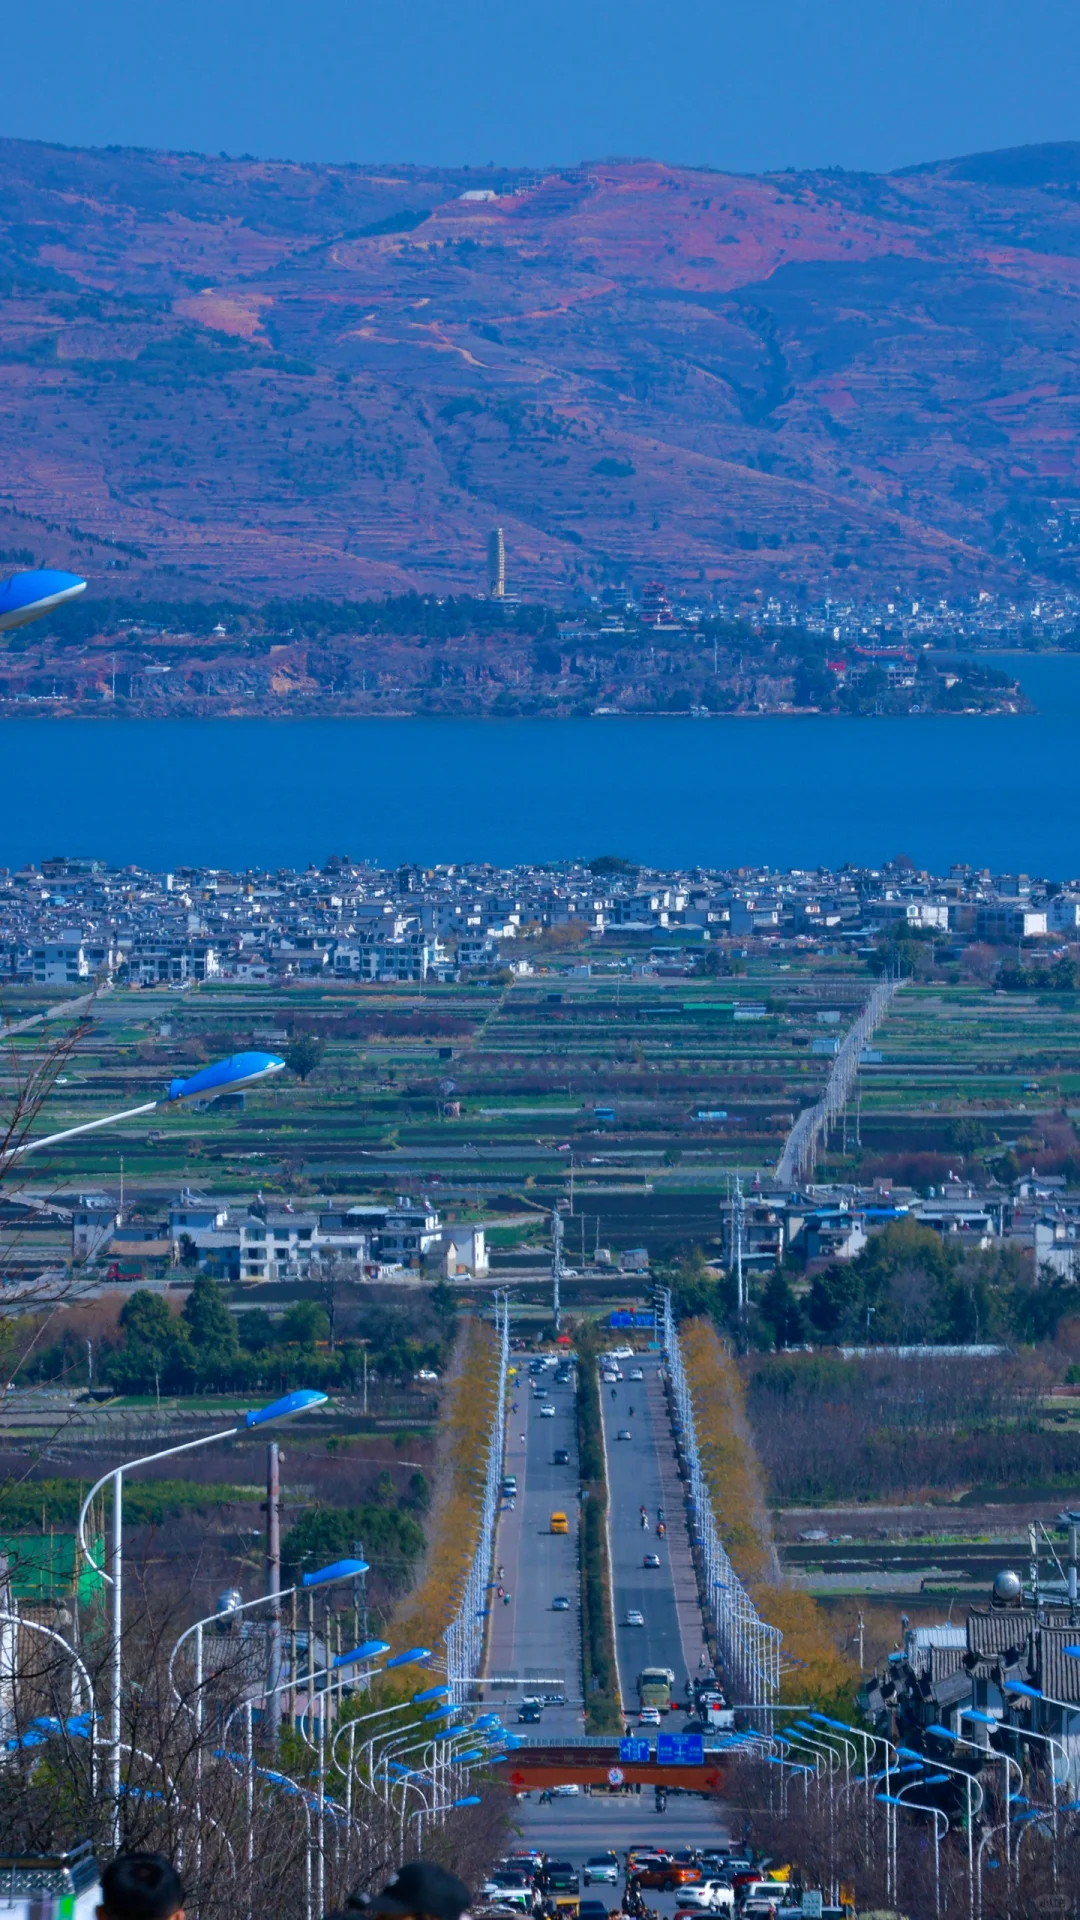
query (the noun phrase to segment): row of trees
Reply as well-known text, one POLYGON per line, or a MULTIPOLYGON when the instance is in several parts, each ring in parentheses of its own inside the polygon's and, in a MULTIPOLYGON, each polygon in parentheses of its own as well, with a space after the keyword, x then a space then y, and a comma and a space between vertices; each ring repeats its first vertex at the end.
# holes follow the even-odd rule
MULTIPOLYGON (((278 1391, 301 1385, 352 1391, 363 1376, 366 1350, 368 1370, 387 1380, 411 1379, 422 1367, 440 1373, 454 1335, 456 1305, 448 1287, 435 1287, 421 1306, 411 1311, 376 1301, 345 1313, 338 1307, 336 1277, 331 1272, 324 1290, 328 1306, 315 1299, 296 1300, 278 1320, 260 1307, 232 1313, 225 1289, 210 1277, 198 1273, 179 1312, 162 1294, 139 1288, 125 1302, 116 1325, 98 1343, 94 1376, 123 1394, 183 1394, 199 1391, 278 1391)), ((87 1360, 82 1320, 59 1315, 51 1342, 32 1346, 18 1376, 25 1381, 85 1378, 87 1360)))
POLYGON ((1036 1272, 1025 1250, 1011 1245, 982 1251, 952 1246, 933 1230, 906 1218, 875 1232, 854 1260, 831 1263, 805 1283, 793 1262, 778 1265, 752 1295, 746 1314, 738 1317, 732 1277, 714 1274, 697 1251, 671 1275, 676 1313, 682 1318, 704 1313, 739 1342, 760 1349, 842 1344, 906 1345, 1014 1342, 1029 1345, 1052 1340, 1062 1322, 1080 1314, 1080 1283, 1047 1270, 1036 1272))

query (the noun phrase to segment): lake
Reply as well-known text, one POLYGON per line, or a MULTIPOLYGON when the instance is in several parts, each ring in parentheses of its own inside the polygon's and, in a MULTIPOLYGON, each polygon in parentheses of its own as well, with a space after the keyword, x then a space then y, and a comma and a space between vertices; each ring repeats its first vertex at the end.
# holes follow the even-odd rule
POLYGON ((11 866, 60 852, 164 869, 190 863, 230 867, 302 866, 336 852, 385 864, 486 861, 497 864, 614 852, 657 867, 874 864, 901 851, 938 873, 957 861, 1063 879, 1080 873, 1080 656, 1025 657, 1021 680, 1039 712, 1017 716, 855 718, 764 716, 713 719, 465 720, 97 721, 8 719, 0 722, 7 804, 0 839, 0 864, 11 866))

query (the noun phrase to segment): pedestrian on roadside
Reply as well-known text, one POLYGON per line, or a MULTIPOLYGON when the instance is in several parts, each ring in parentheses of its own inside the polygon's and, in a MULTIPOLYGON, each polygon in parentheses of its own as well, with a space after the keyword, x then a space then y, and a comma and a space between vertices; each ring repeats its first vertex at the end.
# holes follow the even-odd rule
POLYGON ((404 1863, 379 1894, 352 1893, 342 1913, 325 1916, 325 1920, 346 1920, 358 1914, 366 1916, 366 1920, 466 1920, 471 1897, 464 1883, 435 1863, 422 1860, 404 1863))
POLYGON ((184 1920, 184 1890, 176 1870, 164 1855, 153 1852, 129 1852, 120 1854, 106 1866, 101 1876, 102 1902, 96 1908, 97 1920, 184 1920))

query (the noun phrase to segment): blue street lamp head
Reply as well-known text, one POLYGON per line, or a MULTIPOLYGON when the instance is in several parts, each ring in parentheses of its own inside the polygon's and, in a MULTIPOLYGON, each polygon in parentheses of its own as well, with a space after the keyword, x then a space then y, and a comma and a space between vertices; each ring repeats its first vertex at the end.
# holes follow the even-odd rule
POLYGON ((481 1804, 481 1799, 479 1795, 469 1795, 458 1799, 452 1804, 456 1808, 464 1808, 481 1804))
POLYGON ((927 1776, 923 1784, 927 1786, 943 1784, 949 1783, 951 1776, 947 1773, 936 1773, 927 1776))
POLYGON ((935 1722, 927 1726, 926 1732, 938 1738, 954 1743, 958 1737, 951 1729, 935 1722))
POLYGON ((459 1708, 453 1704, 436 1708, 422 1716, 423 1721, 442 1719, 458 1712, 459 1708))
POLYGON ((353 1559, 342 1559, 322 1569, 302 1575, 301 1586, 305 1589, 346 1579, 354 1578, 367 1571, 367 1563, 353 1559))
POLYGON ((285 1060, 273 1054, 250 1051, 236 1054, 205 1068, 185 1079, 175 1079, 170 1082, 165 1100, 170 1104, 185 1100, 212 1097, 224 1091, 234 1092, 285 1070, 285 1060))
POLYGON ((476 1729, 491 1727, 497 1727, 500 1725, 499 1716, 496 1714, 485 1714, 477 1718, 473 1724, 476 1729))
POLYGON ((961 1709, 960 1718, 996 1728, 1001 1724, 994 1716, 978 1709, 969 1708, 961 1709))
POLYGON ((356 1661, 362 1659, 376 1658, 389 1651, 388 1643, 375 1639, 364 1642, 359 1646, 348 1653, 337 1657, 340 1663, 356 1661))
POLYGON ((894 1806, 904 1806, 906 1803, 894 1795, 886 1793, 879 1793, 874 1796, 876 1801, 894 1806))
POLYGON ((452 1689, 446 1685, 429 1688, 416 1693, 412 1697, 412 1704, 420 1704, 448 1698, 452 1689))
POLYGON ((922 1761, 925 1757, 914 1750, 900 1745, 897 1749, 898 1756, 911 1760, 922 1761))
POLYGON ((341 1668, 374 1658, 388 1650, 388 1644, 375 1639, 364 1643, 354 1649, 335 1656, 332 1664, 336 1668, 341 1668))
POLYGON ((1063 1650, 1067 1655, 1075 1659, 1080 1659, 1080 1645, 1066 1645, 1063 1650))
POLYGON ((403 1665, 422 1662, 430 1658, 431 1650, 423 1647, 415 1647, 393 1657, 386 1662, 386 1670, 394 1669, 403 1665))
POLYGON ((457 1755, 456 1759, 459 1764, 468 1764, 482 1759, 485 1757, 482 1750, 478 1748, 468 1750, 457 1755))
MULTIPOLYGON (((248 1412, 237 1431, 244 1431, 272 1422, 288 1419, 327 1402, 328 1396, 318 1390, 300 1389, 288 1393, 264 1408, 248 1412)), ((367 1570, 361 1566, 360 1571, 367 1570)))
MULTIPOLYGON (((1002 1681, 1003 1690, 1009 1693, 1014 1693, 1037 1700, 1042 1699, 1042 1691, 1027 1684, 1017 1681, 1002 1681)), ((965 1717, 975 1717, 974 1714, 969 1714, 965 1717)))
POLYGON ((88 584, 85 580, 69 572, 49 569, 36 569, 17 573, 0 586, 0 631, 9 631, 27 624, 82 594, 88 584))

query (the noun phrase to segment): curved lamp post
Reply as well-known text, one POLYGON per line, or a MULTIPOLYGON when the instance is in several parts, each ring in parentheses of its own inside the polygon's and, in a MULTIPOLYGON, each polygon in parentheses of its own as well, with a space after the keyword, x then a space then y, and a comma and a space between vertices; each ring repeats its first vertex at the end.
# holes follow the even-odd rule
POLYGON ((234 1092, 255 1084, 284 1070, 285 1062, 280 1056, 252 1051, 233 1055, 204 1069, 187 1079, 173 1079, 163 1097, 126 1110, 107 1115, 32 1141, 21 1143, 7 1150, 0 1161, 0 1169, 6 1169, 15 1159, 86 1133, 155 1111, 160 1108, 176 1107, 186 1101, 213 1097, 225 1091, 234 1092))
POLYGON ((287 1394, 265 1408, 247 1413, 242 1420, 230 1427, 126 1463, 100 1477, 86 1497, 80 1510, 77 1531, 79 1546, 91 1568, 112 1587, 112 1626, 111 1645, 112 1695, 110 1705, 110 1775, 113 1804, 113 1841, 116 1848, 120 1845, 120 1765, 121 1741, 123 1497, 123 1475, 146 1465, 245 1434, 263 1425, 294 1417, 326 1402, 327 1394, 303 1388, 287 1394), (97 1563, 85 1540, 86 1515, 94 1498, 109 1480, 113 1488, 112 1541, 109 1570, 97 1563))

